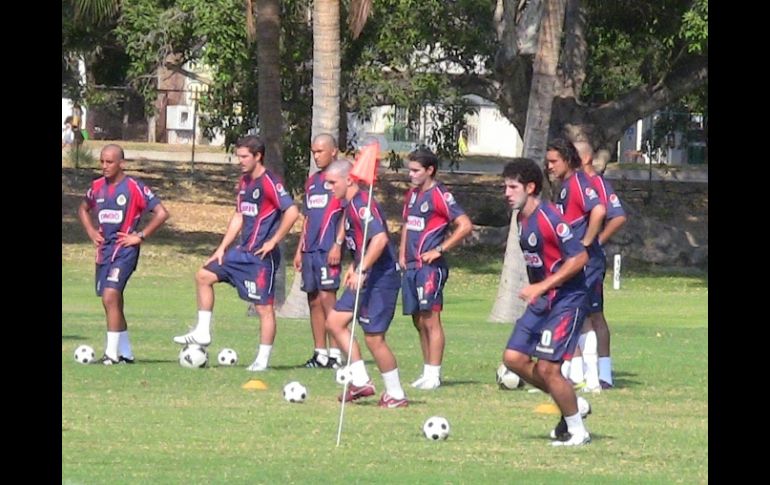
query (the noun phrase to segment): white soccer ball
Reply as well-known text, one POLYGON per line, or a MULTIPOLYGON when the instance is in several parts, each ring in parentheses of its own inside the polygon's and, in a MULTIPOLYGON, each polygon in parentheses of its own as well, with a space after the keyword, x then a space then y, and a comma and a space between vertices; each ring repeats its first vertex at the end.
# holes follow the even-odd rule
POLYGON ((308 393, 307 389, 303 385, 296 381, 292 381, 285 385, 283 389, 283 396, 285 400, 291 403, 300 403, 304 402, 307 397, 308 393))
POLYGON ((94 363, 96 359, 94 350, 91 346, 83 344, 77 347, 74 353, 74 358, 76 362, 83 364, 89 364, 94 363))
POLYGON ((591 413, 591 409, 590 405, 586 399, 581 396, 577 396, 577 400, 578 410, 583 418, 584 418, 591 413))
POLYGON ((349 367, 342 367, 336 370, 335 380, 338 384, 344 386, 346 382, 349 382, 352 378, 352 373, 349 367))
POLYGON ((432 416, 426 420, 423 426, 423 432, 426 438, 434 441, 447 439, 450 431, 450 426, 448 421, 446 418, 438 416, 432 416))
POLYGON ((224 366, 232 366, 237 364, 238 360, 237 353, 233 349, 229 348, 225 348, 220 351, 217 357, 217 361, 219 365, 224 366))
POLYGON ((183 347, 179 354, 179 362, 182 367, 191 368, 204 368, 208 363, 208 353, 205 347, 194 344, 188 344, 183 347))
POLYGON ((515 373, 506 367, 505 363, 501 363, 496 372, 496 381, 500 389, 511 390, 522 388, 525 386, 525 382, 515 373))

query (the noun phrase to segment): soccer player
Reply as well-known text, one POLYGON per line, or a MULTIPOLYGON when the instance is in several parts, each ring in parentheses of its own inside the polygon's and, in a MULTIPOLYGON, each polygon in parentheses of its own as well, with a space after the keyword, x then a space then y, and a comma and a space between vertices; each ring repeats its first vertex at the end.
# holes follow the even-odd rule
POLYGON ((503 355, 504 365, 529 383, 550 394, 562 413, 562 418, 551 434, 553 446, 577 446, 590 442, 590 436, 583 423, 573 386, 561 375, 561 362, 573 352, 585 314, 586 289, 583 268, 588 260, 587 252, 579 239, 554 205, 539 198, 544 175, 533 160, 524 158, 516 158, 504 167, 505 196, 510 207, 520 211, 517 220, 520 232, 519 242, 526 263, 529 282, 517 296, 528 303, 525 312, 515 325, 503 355))
POLYGON ((437 389, 440 385, 440 373, 445 343, 445 337, 441 322, 441 312, 443 304, 443 288, 449 275, 448 266, 443 254, 458 244, 472 231, 472 223, 446 187, 435 179, 438 168, 438 158, 429 149, 419 148, 408 155, 408 170, 412 187, 406 193, 402 215, 404 222, 399 250, 399 265, 405 270, 402 282, 403 315, 412 315, 413 323, 418 332, 424 361, 423 374, 410 385, 423 390, 437 389), (455 228, 452 234, 447 238, 449 223, 454 223, 455 228))
POLYGON ((211 328, 214 303, 214 284, 224 281, 235 287, 240 298, 254 304, 261 321, 261 337, 256 358, 247 371, 263 371, 267 369, 276 331, 276 325, 274 308, 275 277, 280 261, 279 241, 287 234, 299 215, 298 209, 278 178, 265 168, 264 162, 265 144, 259 137, 250 135, 237 140, 235 152, 240 164, 242 175, 239 184, 235 210, 220 244, 196 274, 198 317, 197 325, 189 333, 172 338, 175 343, 208 346, 211 342, 211 328), (229 245, 236 240, 240 231, 239 245, 228 249, 229 245))
POLYGON ((310 147, 316 164, 320 170, 309 177, 305 183, 304 224, 293 262, 294 267, 301 278, 301 290, 306 292, 310 313, 311 330, 315 346, 314 355, 305 362, 305 367, 337 368, 342 364, 341 352, 330 335, 330 347, 327 352, 327 333, 325 329, 325 319, 335 306, 337 290, 340 284, 340 271, 341 247, 344 242, 344 229, 341 224, 343 209, 342 202, 334 196, 330 185, 326 180, 325 170, 331 162, 337 159, 338 151, 337 142, 332 135, 323 133, 315 136, 310 147))
POLYGON ((627 217, 620 200, 609 182, 600 174, 596 170, 593 164, 593 150, 590 144, 583 141, 573 143, 581 160, 583 171, 590 176, 601 201, 606 207, 607 211, 603 227, 597 238, 600 246, 603 266, 601 274, 596 276, 593 281, 587 281, 589 291, 588 295, 589 313, 584 324, 581 340, 587 346, 596 341, 598 349, 598 373, 601 389, 613 388, 612 369, 610 350, 610 332, 603 311, 603 281, 606 274, 606 254, 603 248, 604 244, 626 223, 627 217))
POLYGON ((106 348, 101 363, 106 365, 134 363, 134 356, 130 342, 124 311, 123 293, 127 283, 137 266, 141 244, 165 222, 169 215, 159 198, 155 196, 151 189, 138 180, 124 173, 124 150, 117 144, 108 144, 101 149, 100 162, 103 176, 93 180, 78 210, 78 216, 88 236, 96 246, 96 294, 101 297, 106 316, 107 328, 106 348), (154 216, 142 230, 136 230, 142 215, 150 210, 154 216), (93 210, 99 223, 97 228, 90 217, 93 210))
MULTIPOLYGON (((326 170, 326 180, 330 183, 335 197, 346 200, 344 227, 346 231, 345 240, 354 260, 345 273, 343 283, 346 289, 326 319, 326 328, 344 349, 350 348, 351 334, 349 325, 352 320, 357 287, 360 287, 357 319, 365 335, 364 339, 382 375, 386 390, 381 396, 378 406, 386 408, 408 407, 408 402, 400 382, 396 358, 386 342, 385 336, 394 315, 400 283, 395 253, 390 242, 385 219, 378 203, 372 199, 370 211, 366 209, 370 194, 361 190, 357 182, 349 175, 352 165, 346 160, 336 160, 326 170), (363 259, 361 254, 365 243, 367 248, 363 259), (364 230, 367 223, 368 227, 364 242, 364 230), (360 282, 356 268, 360 268, 360 282)), ((354 341, 349 358, 351 381, 345 394, 339 396, 339 400, 351 401, 376 394, 375 388, 367 373, 358 344, 354 341)))
MULTIPOLYGON (((577 238, 585 246, 590 260, 584 269, 587 287, 594 285, 596 281, 600 281, 605 267, 604 255, 597 238, 602 226, 607 211, 600 199, 589 176, 581 170, 581 161, 572 142, 561 138, 550 141, 546 148, 546 156, 547 170, 562 184, 556 193, 556 204, 577 238)), ((598 359, 595 334, 590 341, 587 334, 581 347, 586 370, 584 392, 601 392, 598 374, 598 359)), ((571 378, 575 384, 582 384, 583 377, 572 372, 579 370, 582 375, 583 363, 576 357, 570 366, 571 378)))

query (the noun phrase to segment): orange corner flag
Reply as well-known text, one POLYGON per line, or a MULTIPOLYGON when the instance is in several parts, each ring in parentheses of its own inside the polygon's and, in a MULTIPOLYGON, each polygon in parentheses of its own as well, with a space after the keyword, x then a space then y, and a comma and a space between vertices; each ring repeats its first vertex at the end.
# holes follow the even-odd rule
POLYGON ((370 186, 373 185, 376 176, 377 168, 377 161, 379 154, 380 147, 378 142, 374 142, 363 147, 359 153, 349 174, 358 181, 363 182, 370 186))

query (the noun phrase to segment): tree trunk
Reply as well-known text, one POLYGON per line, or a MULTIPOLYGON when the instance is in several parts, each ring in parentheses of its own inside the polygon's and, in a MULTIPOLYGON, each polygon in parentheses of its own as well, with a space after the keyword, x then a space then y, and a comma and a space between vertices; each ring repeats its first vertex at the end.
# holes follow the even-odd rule
MULTIPOLYGON (((332 134, 343 148, 345 143, 339 139, 340 97, 340 41, 339 0, 314 0, 313 5, 313 104, 311 138, 308 142, 308 147, 315 136, 322 133, 332 134)), ((284 304, 279 308, 278 316, 289 318, 309 318, 309 312, 306 294, 300 290, 300 275, 295 273, 294 282, 284 304)), ((310 174, 319 170, 310 154, 310 174)))
MULTIPOLYGON (((538 163, 544 160, 545 148, 548 140, 550 119, 555 87, 561 35, 565 9, 565 0, 544 0, 543 23, 540 29, 537 53, 534 60, 533 75, 525 126, 523 156, 534 160, 538 163)), ((523 313, 527 304, 516 297, 522 287, 527 284, 526 269, 518 240, 517 211, 513 211, 508 237, 503 267, 497 297, 489 319, 496 322, 514 323, 523 313)))

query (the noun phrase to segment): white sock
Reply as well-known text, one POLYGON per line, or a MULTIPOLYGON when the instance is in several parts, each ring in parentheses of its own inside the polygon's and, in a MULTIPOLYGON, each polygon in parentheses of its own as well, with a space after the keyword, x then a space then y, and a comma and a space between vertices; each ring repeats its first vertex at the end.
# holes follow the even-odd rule
MULTIPOLYGON (((403 389, 400 382, 398 368, 396 368, 390 371, 382 373, 382 376, 384 381, 387 394, 396 399, 403 399, 405 396, 403 389)), ((437 367, 436 365, 431 367, 437 367)))
POLYGON ((268 363, 272 349, 272 345, 260 344, 256 360, 257 363, 266 367, 268 363))
POLYGON ((563 376, 565 379, 569 379, 570 376, 571 360, 564 360, 561 367, 561 372, 563 376))
POLYGON ((212 311, 208 311, 198 310, 198 322, 196 327, 194 331, 199 334, 204 333, 210 336, 210 330, 212 318, 212 311))
POLYGON ((612 366, 611 357, 598 357, 599 379, 606 382, 611 385, 613 385, 612 370, 612 366))
POLYGON ((425 364, 424 367, 423 376, 427 378, 434 379, 440 379, 440 375, 441 365, 435 365, 425 364))
POLYGON ((568 427, 568 431, 571 435, 575 435, 577 433, 581 433, 581 434, 586 432, 581 415, 578 411, 577 413, 571 416, 565 416, 565 421, 568 427))
POLYGON ((569 379, 575 384, 578 384, 584 381, 583 364, 583 357, 581 356, 579 357, 573 357, 571 362, 569 379))
POLYGON ((370 379, 366 371, 363 359, 350 363, 350 369, 352 377, 351 379, 351 383, 359 387, 364 385, 368 383, 370 379))
POLYGON ((119 355, 130 359, 134 358, 129 338, 128 331, 118 332, 119 336, 118 349, 119 355))
POLYGON ((340 349, 339 348, 331 347, 328 352, 329 352, 329 357, 334 358, 339 362, 342 362, 342 354, 340 349))
POLYGON ((317 361, 322 365, 327 365, 329 357, 326 348, 315 348, 316 358, 317 361))
POLYGON ((118 360, 118 349, 120 336, 120 332, 115 332, 107 331, 107 339, 105 351, 105 354, 112 359, 116 361, 118 360))
POLYGON ((595 331, 591 330, 585 334, 585 344, 583 350, 583 357, 585 365, 585 371, 586 387, 588 388, 595 389, 600 386, 599 380, 598 369, 597 339, 595 331))

